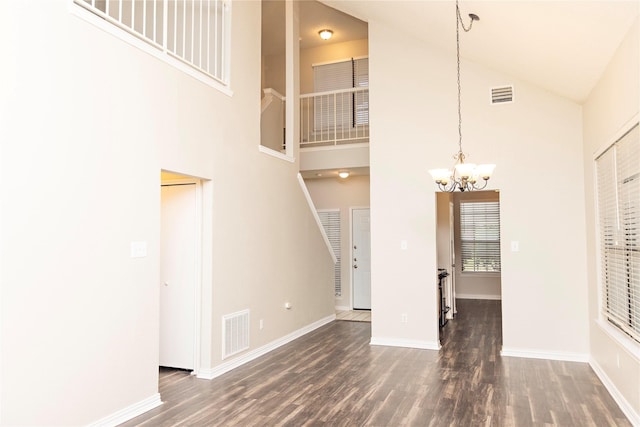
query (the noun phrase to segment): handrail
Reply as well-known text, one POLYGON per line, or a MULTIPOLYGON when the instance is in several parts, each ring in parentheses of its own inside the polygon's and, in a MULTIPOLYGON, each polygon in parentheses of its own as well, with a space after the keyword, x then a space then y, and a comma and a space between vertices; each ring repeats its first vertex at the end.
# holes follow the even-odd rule
POLYGON ((264 95, 272 95, 277 98, 278 98, 282 101, 285 101, 286 99, 287 98, 283 95, 282 95, 274 89, 272 88, 264 88, 263 91, 264 95))
POLYGON ((318 214, 305 182, 300 173, 298 173, 297 178, 301 189, 307 202, 307 204, 314 218, 320 232, 322 236, 324 242, 329 252, 334 264, 338 263, 337 262, 337 258, 324 228, 318 214))
POLYGON ((300 94, 300 98, 303 99, 321 96, 338 94, 347 93, 351 93, 368 91, 370 89, 367 87, 359 87, 355 88, 351 88, 336 90, 327 91, 304 94, 300 94))

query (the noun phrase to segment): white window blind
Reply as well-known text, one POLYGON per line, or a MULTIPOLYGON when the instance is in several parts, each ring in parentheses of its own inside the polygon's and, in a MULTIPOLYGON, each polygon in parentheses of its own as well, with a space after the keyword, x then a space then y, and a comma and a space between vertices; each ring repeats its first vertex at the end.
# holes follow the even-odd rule
POLYGON ((317 212, 324 228, 337 260, 334 267, 334 284, 335 296, 341 296, 341 262, 340 239, 341 232, 340 219, 340 210, 322 210, 317 212))
POLYGON ((640 141, 638 123, 632 129, 596 159, 598 214, 600 238, 600 254, 602 290, 601 311, 610 322, 640 343, 640 141))
POLYGON ((460 201, 460 223, 461 267, 463 272, 500 272, 500 225, 499 202, 466 202, 460 201))
POLYGON ((74 0, 74 2, 110 23, 157 48, 164 54, 181 62, 222 83, 227 83, 230 7, 230 0, 74 0))
MULTIPOLYGON (((337 128, 341 129, 361 125, 368 124, 368 91, 352 92, 335 93, 331 96, 317 97, 314 105, 315 115, 315 130, 318 131, 337 128)), ((356 88, 367 88, 369 84, 368 73, 368 57, 313 66, 314 82, 314 92, 328 92, 356 88)))

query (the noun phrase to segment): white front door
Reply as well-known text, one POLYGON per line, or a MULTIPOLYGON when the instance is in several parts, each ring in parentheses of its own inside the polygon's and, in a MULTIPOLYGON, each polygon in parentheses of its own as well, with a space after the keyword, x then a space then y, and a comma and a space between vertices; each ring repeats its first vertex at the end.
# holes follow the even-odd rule
POLYGON ((160 347, 159 362, 160 366, 188 369, 194 369, 196 259, 196 184, 178 184, 176 185, 163 185, 161 192, 161 207, 160 302, 160 347))
POLYGON ((353 309, 371 309, 371 271, 370 248, 370 209, 365 209, 353 209, 352 214, 352 228, 353 232, 352 239, 353 244, 352 251, 353 302, 353 309))

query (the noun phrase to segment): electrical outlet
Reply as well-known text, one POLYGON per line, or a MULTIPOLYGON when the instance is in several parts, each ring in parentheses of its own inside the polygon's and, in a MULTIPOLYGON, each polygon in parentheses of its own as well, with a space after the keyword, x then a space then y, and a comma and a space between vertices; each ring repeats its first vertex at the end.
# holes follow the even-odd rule
POLYGON ((404 314, 401 314, 401 323, 408 323, 408 315, 406 313, 402 313, 404 314))
POLYGON ((263 319, 260 319, 259 322, 259 329, 262 330, 264 326, 263 319))

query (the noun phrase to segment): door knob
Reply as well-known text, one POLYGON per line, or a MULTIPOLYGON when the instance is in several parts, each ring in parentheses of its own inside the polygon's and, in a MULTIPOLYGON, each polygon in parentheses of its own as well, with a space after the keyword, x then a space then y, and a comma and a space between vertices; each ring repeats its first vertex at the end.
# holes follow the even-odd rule
POLYGON ((357 258, 354 258, 354 261, 357 261, 357 258))
POLYGON ((354 268, 356 269, 359 267, 356 265, 354 265, 354 268))

